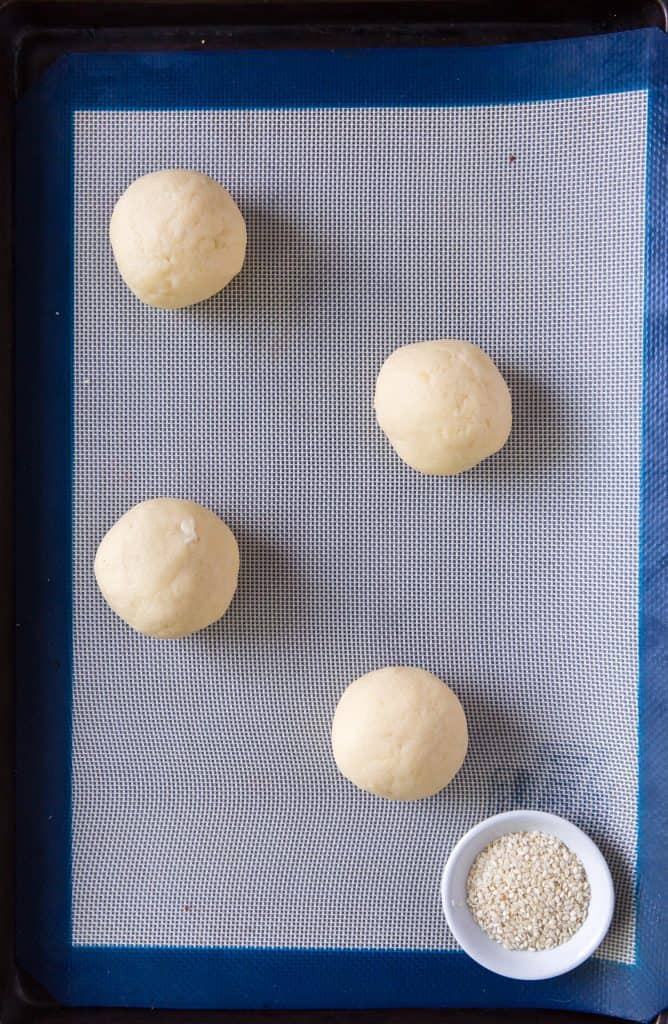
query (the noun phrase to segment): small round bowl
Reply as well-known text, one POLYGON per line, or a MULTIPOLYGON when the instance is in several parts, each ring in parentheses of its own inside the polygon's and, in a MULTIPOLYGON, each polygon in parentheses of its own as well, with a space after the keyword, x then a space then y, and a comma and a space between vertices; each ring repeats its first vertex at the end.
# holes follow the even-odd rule
POLYGON ((441 897, 447 922, 455 938, 470 957, 491 971, 510 978, 522 980, 542 980, 563 974, 578 966, 596 950, 609 929, 614 907, 614 893, 612 879, 606 862, 594 842, 577 827, 563 818, 539 811, 520 810, 499 814, 481 822, 462 837, 451 852, 442 876, 441 897), (467 878, 474 859, 486 846, 507 832, 538 831, 557 837, 579 858, 588 878, 591 894, 587 915, 582 925, 570 940, 552 949, 534 952, 509 950, 489 937, 475 921, 467 905, 466 892, 467 878))

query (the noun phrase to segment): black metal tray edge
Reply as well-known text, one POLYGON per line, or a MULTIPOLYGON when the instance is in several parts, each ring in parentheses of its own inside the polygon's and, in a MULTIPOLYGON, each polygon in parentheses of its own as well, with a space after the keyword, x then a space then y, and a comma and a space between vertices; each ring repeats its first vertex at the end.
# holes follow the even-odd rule
MULTIPOLYGON (((509 0, 496 4, 487 0, 340 0, 292 0, 201 0, 190 5, 179 0, 124 0, 76 3, 65 0, 0 0, 0 580, 0 813, 2 824, 0 843, 0 1024, 27 1024, 36 1020, 57 1024, 301 1024, 535 1024, 624 1024, 620 1019, 565 1011, 521 1010, 432 1010, 414 1009, 343 1011, 198 1011, 59 1007, 40 986, 17 967, 14 958, 14 621, 13 483, 14 455, 13 398, 14 333, 13 316, 13 102, 64 52, 105 50, 172 50, 294 46, 477 45, 588 35, 650 26, 668 29, 668 11, 663 0, 552 0, 537 5, 529 0, 509 0)), ((668 1011, 658 1016, 654 1024, 668 1024, 668 1011)))

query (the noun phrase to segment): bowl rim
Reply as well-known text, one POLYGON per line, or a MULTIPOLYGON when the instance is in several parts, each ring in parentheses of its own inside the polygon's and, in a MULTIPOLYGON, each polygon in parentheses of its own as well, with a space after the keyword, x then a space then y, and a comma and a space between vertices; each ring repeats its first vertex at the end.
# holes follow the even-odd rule
POLYGON ((527 809, 503 812, 484 819, 471 828, 457 841, 446 862, 441 879, 441 902, 450 931, 463 950, 480 965, 497 974, 522 981, 543 980, 561 975, 577 967, 592 955, 607 933, 613 916, 615 900, 613 883, 609 868, 599 848, 585 832, 567 819, 548 812, 527 809), (534 951, 510 951, 488 936, 475 921, 467 905, 465 887, 471 865, 479 852, 501 835, 520 831, 540 831, 557 837, 581 860, 589 881, 591 896, 585 920, 576 933, 566 942, 550 950, 534 951))

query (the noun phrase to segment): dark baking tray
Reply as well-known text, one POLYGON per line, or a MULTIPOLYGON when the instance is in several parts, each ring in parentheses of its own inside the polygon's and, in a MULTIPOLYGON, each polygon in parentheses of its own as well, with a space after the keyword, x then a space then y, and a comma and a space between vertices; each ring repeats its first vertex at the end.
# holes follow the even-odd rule
MULTIPOLYGON (((0 573, 0 820, 3 826, 0 847, 0 1024, 48 1021, 52 1024, 192 1024, 425 1024, 614 1024, 613 1019, 569 1012, 450 1010, 248 1012, 231 1011, 207 1012, 60 1008, 14 962, 13 915, 14 839, 13 816, 14 789, 13 552, 13 238, 20 225, 13 222, 13 103, 63 53, 75 51, 182 50, 290 46, 479 45, 596 34, 651 26, 668 29, 668 12, 662 0, 525 0, 496 3, 491 0, 418 0, 400 3, 380 0, 312 0, 308 2, 203 0, 188 5, 178 0, 126 0, 122 2, 88 2, 0 0, 0 573)), ((668 1013, 663 1013, 656 1024, 668 1024, 668 1013)))

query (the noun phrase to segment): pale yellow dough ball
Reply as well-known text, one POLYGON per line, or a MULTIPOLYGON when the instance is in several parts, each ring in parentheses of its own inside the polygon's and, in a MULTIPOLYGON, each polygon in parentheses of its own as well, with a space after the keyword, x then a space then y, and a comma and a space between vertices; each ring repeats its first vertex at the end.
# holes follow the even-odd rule
POLYGON ((112 249, 121 276, 139 299, 151 306, 170 309, 184 307, 208 298, 226 286, 241 270, 246 252, 246 228, 242 214, 226 189, 203 173, 191 170, 174 169, 154 172, 136 179, 118 199, 111 217, 109 232, 112 249))
POLYGON ((389 667, 370 672, 350 684, 343 694, 336 709, 332 726, 332 744, 335 761, 342 774, 360 788, 379 796, 397 800, 413 800, 433 795, 447 785, 463 763, 468 747, 467 717, 455 693, 433 674, 417 668, 389 667))
POLYGON ((139 503, 123 515, 108 532, 100 543, 95 560, 94 571, 101 592, 112 609, 136 630, 148 636, 166 639, 183 637, 203 628, 220 618, 226 611, 236 591, 239 566, 238 546, 230 528, 211 511, 191 501, 168 498, 158 498, 139 503))
POLYGON ((464 340, 434 340, 405 345, 392 352, 383 365, 376 381, 375 408, 378 423, 401 458, 412 468, 428 474, 451 475, 469 469, 502 448, 509 436, 512 424, 511 396, 504 379, 490 358, 476 345, 464 340))

